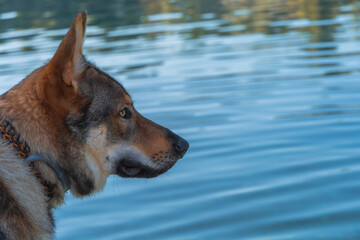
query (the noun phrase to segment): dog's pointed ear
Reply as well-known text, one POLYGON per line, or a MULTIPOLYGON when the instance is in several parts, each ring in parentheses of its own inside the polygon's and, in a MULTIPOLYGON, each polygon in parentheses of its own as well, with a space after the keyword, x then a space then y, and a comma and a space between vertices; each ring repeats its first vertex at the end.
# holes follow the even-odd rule
POLYGON ((64 83, 69 86, 73 86, 76 90, 76 79, 78 75, 82 73, 84 69, 83 62, 82 47, 85 35, 86 26, 87 20, 87 14, 84 10, 82 13, 77 14, 74 20, 72 25, 68 31, 66 35, 60 44, 54 56, 50 61, 48 66, 53 70, 51 71, 58 73, 61 77, 64 83))

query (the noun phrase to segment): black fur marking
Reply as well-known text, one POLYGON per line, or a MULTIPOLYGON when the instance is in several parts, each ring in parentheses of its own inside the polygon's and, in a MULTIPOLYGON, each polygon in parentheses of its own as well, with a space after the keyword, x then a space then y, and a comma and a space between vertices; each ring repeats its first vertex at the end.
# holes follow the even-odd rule
POLYGON ((4 231, 1 225, 0 226, 0 240, 6 240, 7 238, 7 236, 4 231))
POLYGON ((91 102, 89 102, 84 108, 82 111, 83 112, 82 116, 69 116, 65 123, 68 127, 71 132, 73 133, 81 140, 85 139, 86 132, 86 128, 87 130, 89 123, 88 125, 87 117, 89 110, 91 102))
POLYGON ((89 174, 89 168, 84 157, 81 152, 78 145, 73 143, 73 141, 78 141, 72 138, 73 139, 69 139, 69 142, 64 142, 63 148, 67 150, 62 153, 61 159, 64 159, 62 166, 68 174, 72 180, 71 184, 71 188, 75 190, 75 192, 82 196, 89 195, 93 192, 94 188, 94 180, 92 174, 89 174))
POLYGON ((77 193, 83 196, 91 194, 94 188, 94 184, 87 176, 83 175, 74 175, 73 178, 77 184, 75 186, 77 193))
POLYGON ((6 238, 5 232, 4 234, 3 232, 0 228, 0 240, 5 240, 6 238))

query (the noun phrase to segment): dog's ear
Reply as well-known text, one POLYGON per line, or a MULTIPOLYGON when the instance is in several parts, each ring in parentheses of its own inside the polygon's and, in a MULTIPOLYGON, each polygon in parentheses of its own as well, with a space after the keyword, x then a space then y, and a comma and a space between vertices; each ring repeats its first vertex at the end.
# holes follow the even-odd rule
POLYGON ((73 86, 76 91, 76 78, 84 71, 83 62, 82 47, 85 35, 86 26, 87 18, 87 14, 84 10, 82 13, 77 14, 74 20, 72 25, 64 38, 58 48, 54 56, 50 61, 48 67, 50 67, 52 72, 58 73, 61 77, 64 83, 69 86, 73 86))

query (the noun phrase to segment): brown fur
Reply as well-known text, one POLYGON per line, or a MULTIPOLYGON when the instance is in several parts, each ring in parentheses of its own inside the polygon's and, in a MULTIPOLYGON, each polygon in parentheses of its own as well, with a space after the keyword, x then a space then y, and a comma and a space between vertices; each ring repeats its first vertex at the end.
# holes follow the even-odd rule
MULTIPOLYGON (((82 54, 82 45, 84 41, 87 17, 85 11, 77 16, 54 56, 46 65, 36 70, 0 98, 0 118, 10 121, 22 138, 29 145, 32 154, 38 154, 61 166, 70 178, 71 183, 70 190, 75 196, 82 197, 101 190, 104 186, 109 175, 114 174, 124 177, 154 177, 168 170, 180 158, 184 155, 188 147, 187 142, 167 129, 147 119, 135 110, 130 96, 122 86, 108 75, 87 61, 82 54)), ((30 168, 12 152, 10 146, 3 142, 0 146, 0 239, 52 239, 54 227, 50 209, 63 203, 64 195, 64 187, 50 166, 40 161, 35 161, 35 166, 45 180, 55 186, 55 193, 53 199, 47 199, 41 186, 31 174, 30 168)))

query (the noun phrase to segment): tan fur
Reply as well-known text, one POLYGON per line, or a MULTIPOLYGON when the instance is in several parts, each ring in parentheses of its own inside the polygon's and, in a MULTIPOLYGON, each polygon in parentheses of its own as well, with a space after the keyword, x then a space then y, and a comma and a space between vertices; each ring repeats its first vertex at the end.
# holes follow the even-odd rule
POLYGON ((155 127, 151 127, 154 125, 156 126, 157 124, 145 118, 139 114, 136 119, 137 125, 138 126, 137 133, 138 136, 135 142, 134 141, 134 146, 144 153, 149 156, 152 156, 164 150, 169 148, 171 144, 166 137, 164 132, 160 131, 155 127))
POLYGON ((107 153, 106 149, 107 140, 106 139, 107 129, 105 125, 101 125, 100 127, 95 129, 91 130, 87 139, 87 143, 84 149, 86 155, 86 159, 95 177, 95 192, 100 191, 105 185, 107 177, 111 174, 111 167, 105 162, 107 153))
MULTIPOLYGON (((172 167, 178 159, 184 155, 188 147, 187 142, 169 130, 147 119, 135 110, 130 96, 122 86, 108 75, 89 63, 82 54, 82 47, 85 35, 87 14, 83 12, 77 16, 54 56, 46 65, 36 70, 16 86, 0 97, 0 117, 9 121, 31 149, 31 153, 41 155, 53 164, 58 164, 70 179, 70 190, 77 197, 88 196, 103 189, 109 175, 116 174, 122 177, 138 177, 151 178, 163 173, 172 167)), ((52 239, 54 225, 50 209, 63 204, 65 191, 64 186, 48 163, 36 160, 34 164, 42 178, 54 186, 54 197, 47 199, 43 188, 32 174, 30 168, 11 149, 9 143, 0 143, 0 239, 52 239)))

